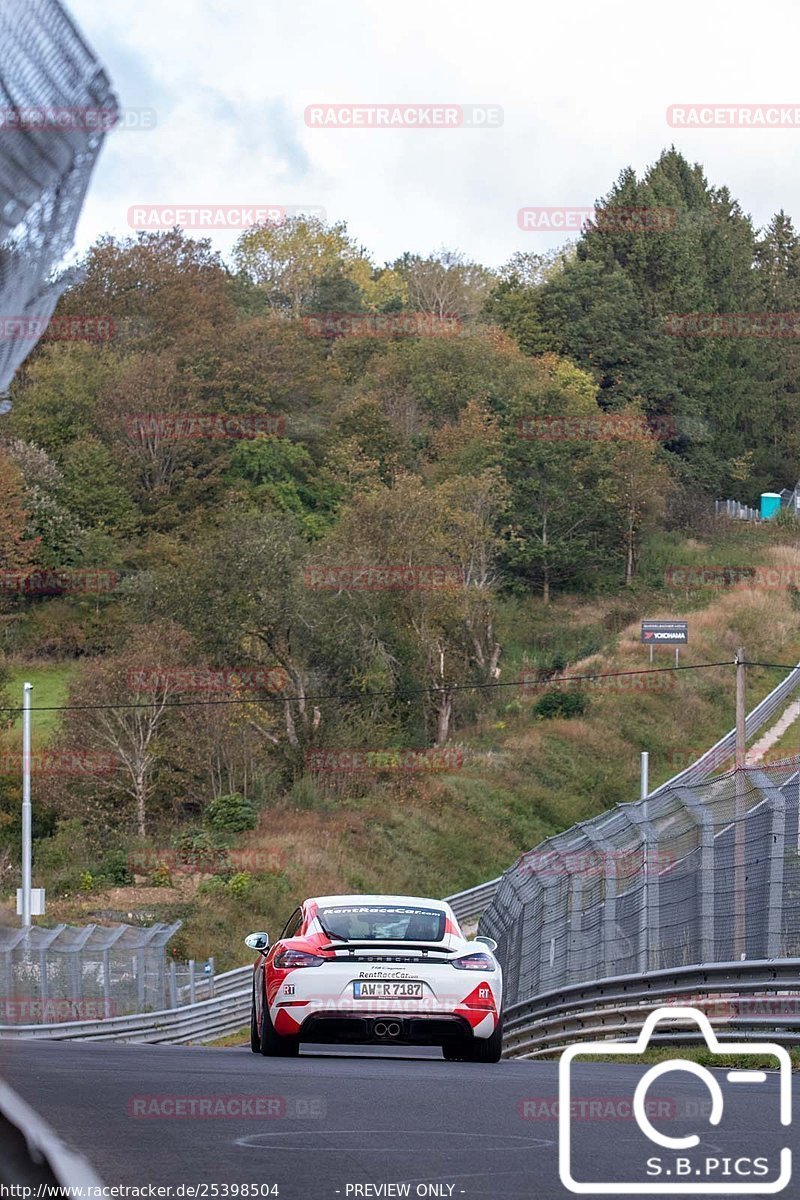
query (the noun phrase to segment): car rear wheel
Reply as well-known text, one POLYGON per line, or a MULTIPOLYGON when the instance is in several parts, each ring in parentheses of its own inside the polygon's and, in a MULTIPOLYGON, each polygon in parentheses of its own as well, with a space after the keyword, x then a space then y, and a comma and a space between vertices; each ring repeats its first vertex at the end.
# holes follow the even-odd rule
POLYGON ((251 1029, 251 1047, 256 1036, 258 1040, 258 1050, 263 1056, 282 1057, 290 1057, 299 1055, 299 1040, 295 1038, 282 1036, 276 1032, 272 1023, 267 1002, 265 997, 262 1005, 261 1028, 259 1032, 255 1012, 255 1002, 253 1006, 253 1025, 251 1029))
POLYGON ((255 999, 255 995, 253 995, 251 1006, 250 1041, 250 1048, 253 1053, 260 1054, 261 1050, 261 1041, 258 1028, 255 999))
POLYGON ((500 1060, 502 1052, 502 1041, 503 1025, 502 1017, 498 1021, 496 1028, 489 1038, 473 1039, 460 1039, 456 1042, 445 1043, 442 1048, 445 1061, 457 1061, 495 1063, 500 1060))

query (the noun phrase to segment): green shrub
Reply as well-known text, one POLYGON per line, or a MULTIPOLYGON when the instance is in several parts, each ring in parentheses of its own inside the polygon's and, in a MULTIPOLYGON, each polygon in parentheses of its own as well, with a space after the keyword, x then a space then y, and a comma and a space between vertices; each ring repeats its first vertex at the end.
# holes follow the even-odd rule
POLYGON ((562 718, 566 719, 583 715, 586 711, 588 702, 585 693, 574 691, 554 691, 544 694, 535 704, 533 710, 534 715, 539 719, 562 718))
POLYGON ((257 821, 257 812, 251 801, 239 794, 234 793, 216 798, 209 803, 204 814, 205 823, 213 829, 233 833, 239 833, 255 828, 257 821))
POLYGON ((225 846, 225 838, 218 833, 210 832, 204 828, 185 832, 178 839, 177 851, 179 860, 187 866, 199 871, 218 873, 226 870, 229 864, 225 846))
POLYGON ((244 899, 248 897, 251 891, 253 880, 251 875, 246 872, 240 872, 232 876, 227 885, 227 889, 230 895, 235 899, 244 899))
POLYGON ((173 883, 171 872, 169 866, 165 863, 158 863, 151 872, 148 878, 148 886, 155 887, 172 887, 173 883))
POLYGON ((116 850, 108 854, 101 864, 100 873, 109 886, 131 886, 134 882, 132 873, 130 869, 128 856, 124 850, 116 850))

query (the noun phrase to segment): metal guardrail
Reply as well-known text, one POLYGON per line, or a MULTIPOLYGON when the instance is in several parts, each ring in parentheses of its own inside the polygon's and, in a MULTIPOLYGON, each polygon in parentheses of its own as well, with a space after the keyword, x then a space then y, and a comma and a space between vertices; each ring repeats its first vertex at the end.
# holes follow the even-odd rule
MULTIPOLYGON (((249 981, 226 995, 179 1008, 115 1018, 82 1022, 7 1026, 0 1027, 0 1036, 21 1039, 73 1040, 91 1040, 139 1043, 165 1043, 180 1044, 215 1039, 240 1030, 250 1018, 251 986, 249 981)), ((238 973, 252 976, 252 967, 240 968, 238 973)))
POLYGON ((87 1161, 67 1148, 38 1114, 4 1083, 0 1082, 0 1186, 25 1185, 31 1187, 42 1185, 66 1188, 103 1189, 103 1183, 87 1161))
POLYGON ((500 882, 500 876, 487 882, 445 898, 445 902, 449 903, 459 921, 469 921, 479 918, 492 899, 500 882))
MULTIPOLYGON (((635 1041, 650 1011, 664 1004, 685 1004, 705 1012, 720 1041, 757 1039, 796 1045, 800 1028, 800 958, 725 963, 713 963, 610 978, 594 983, 572 986, 547 992, 505 1010, 504 1054, 509 1057, 537 1058, 555 1055, 576 1042, 600 1040, 635 1041), (791 1011, 759 1013, 759 1008, 784 1004, 791 1011)), ((676 1029, 655 1034, 652 1041, 659 1043, 703 1041, 700 1032, 682 1023, 676 1029)))

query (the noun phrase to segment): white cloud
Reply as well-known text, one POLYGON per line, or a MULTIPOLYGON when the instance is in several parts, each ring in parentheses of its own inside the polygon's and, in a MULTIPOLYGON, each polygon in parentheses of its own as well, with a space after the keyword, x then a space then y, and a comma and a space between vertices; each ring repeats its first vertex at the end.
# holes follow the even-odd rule
MULTIPOLYGON (((758 27, 765 49, 755 50, 752 5, 677 0, 665 7, 630 0, 525 5, 515 0, 407 0, 396 6, 371 0, 298 0, 292 5, 260 0, 71 0, 71 9, 117 85, 123 104, 155 106, 160 124, 153 133, 115 133, 104 152, 79 232, 82 245, 105 230, 125 234, 127 208, 134 203, 314 204, 324 206, 330 219, 345 218, 353 234, 382 261, 408 248, 425 252, 445 243, 489 263, 500 263, 516 249, 544 248, 557 238, 518 231, 515 212, 524 205, 590 205, 628 164, 640 172, 671 142, 705 168, 711 182, 726 185, 760 224, 781 206, 800 217, 800 130, 721 130, 686 133, 668 128, 665 113, 671 102, 800 102, 794 59, 798 14, 790 0, 773 0, 768 11, 770 29, 758 27), (384 102, 499 103, 506 115, 498 130, 318 130, 305 127, 303 111, 310 102, 384 102)), ((214 235, 223 250, 231 246, 231 235, 214 235)))

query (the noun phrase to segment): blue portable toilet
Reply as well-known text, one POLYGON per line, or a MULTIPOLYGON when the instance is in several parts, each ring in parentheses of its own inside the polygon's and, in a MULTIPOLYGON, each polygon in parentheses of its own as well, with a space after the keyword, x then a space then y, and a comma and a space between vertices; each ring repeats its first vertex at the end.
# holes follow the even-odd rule
POLYGON ((760 501, 760 513, 761 519, 766 520, 772 518, 781 506, 781 498, 779 493, 766 492, 761 494, 760 501))

